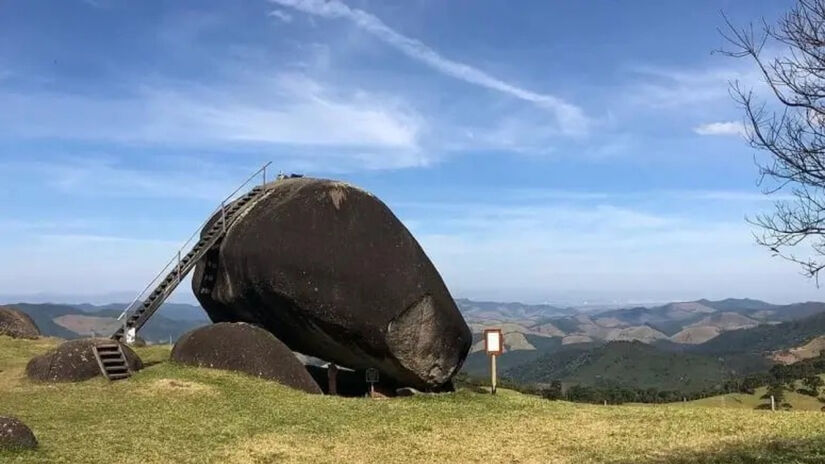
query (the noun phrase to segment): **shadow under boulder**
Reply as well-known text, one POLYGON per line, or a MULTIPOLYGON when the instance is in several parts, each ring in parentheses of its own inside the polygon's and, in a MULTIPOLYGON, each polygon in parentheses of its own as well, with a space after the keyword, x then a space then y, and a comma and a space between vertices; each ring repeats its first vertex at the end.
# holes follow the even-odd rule
POLYGON ((41 335, 40 330, 29 315, 15 308, 6 306, 0 306, 0 335, 6 335, 15 338, 36 339, 41 335))
POLYGON ((203 367, 242 372, 265 379, 272 380, 289 387, 311 393, 320 394, 321 390, 302 364, 290 349, 269 332, 256 326, 244 323, 218 323, 193 330, 181 336, 172 350, 171 359, 176 362, 197 367, 203 367))
MULTIPOLYGON (((345 397, 363 397, 370 395, 370 385, 366 380, 366 370, 361 369, 355 370, 338 366, 335 370, 333 380, 330 379, 330 364, 320 365, 305 364, 306 369, 321 388, 324 394, 332 394, 345 397), (334 380, 335 385, 335 391, 330 391, 334 380)), ((411 396, 415 393, 421 393, 417 390, 399 383, 383 375, 373 386, 375 393, 383 397, 411 396)), ((455 391, 452 381, 443 384, 440 388, 429 391, 431 393, 445 393, 455 391)))
MULTIPOLYGON (((93 350, 93 346, 113 344, 113 340, 106 338, 84 338, 65 342, 53 350, 31 359, 26 368, 26 375, 31 380, 47 382, 74 382, 87 380, 102 374, 93 350)), ((137 354, 130 348, 124 344, 120 344, 127 361, 130 370, 134 372, 143 368, 143 363, 137 354)))
POLYGON ((6 417, 0 416, 0 450, 9 450, 14 451, 28 449, 33 449, 37 447, 37 441, 31 429, 19 420, 13 417, 6 417))

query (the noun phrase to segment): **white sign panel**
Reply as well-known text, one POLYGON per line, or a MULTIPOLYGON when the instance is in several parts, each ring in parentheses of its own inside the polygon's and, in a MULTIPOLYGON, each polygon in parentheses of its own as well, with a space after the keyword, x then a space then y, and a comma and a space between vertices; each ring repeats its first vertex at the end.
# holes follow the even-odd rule
POLYGON ((502 351, 502 335, 500 329, 489 329, 484 331, 485 341, 485 349, 488 354, 500 354, 502 351))

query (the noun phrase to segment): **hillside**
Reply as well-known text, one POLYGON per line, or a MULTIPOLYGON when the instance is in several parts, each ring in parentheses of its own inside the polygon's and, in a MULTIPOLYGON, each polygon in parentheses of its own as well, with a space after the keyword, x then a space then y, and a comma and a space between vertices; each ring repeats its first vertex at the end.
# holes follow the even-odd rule
POLYGON ((0 336, 0 411, 18 416, 32 427, 40 441, 40 450, 16 454, 0 453, 0 462, 23 464, 62 462, 105 463, 342 463, 481 463, 485 462, 632 463, 779 463, 818 462, 825 447, 825 414, 799 412, 779 413, 694 406, 600 406, 548 401, 503 390, 496 396, 466 392, 380 401, 306 395, 262 380, 224 372, 175 366, 166 361, 169 347, 152 347, 138 351, 152 365, 127 381, 111 384, 97 378, 80 384, 35 385, 21 378, 26 360, 54 345, 54 340, 22 341, 0 336))
MULTIPOLYGON (((761 387, 756 389, 754 394, 734 393, 718 395, 687 402, 687 405, 693 406, 744 409, 754 409, 763 405, 769 404, 767 400, 763 398, 767 391, 767 387, 761 387)), ((822 412, 825 405, 815 397, 791 391, 785 391, 783 403, 787 403, 793 411, 811 411, 822 412)))
POLYGON ((735 330, 723 333, 707 342, 690 348, 691 352, 713 355, 722 355, 736 353, 768 354, 774 351, 803 345, 815 337, 825 334, 825 313, 819 313, 802 319, 771 325, 762 325, 747 329, 735 330))
POLYGON ((666 352, 640 342, 612 342, 601 346, 585 349, 572 347, 539 357, 528 363, 521 364, 505 371, 504 376, 521 383, 548 383, 553 380, 560 380, 566 384, 577 384, 593 386, 616 385, 642 389, 653 388, 660 390, 676 390, 689 393, 711 388, 721 384, 728 376, 728 371, 723 363, 714 358, 680 353, 666 352))
MULTIPOLYGON (((17 303, 10 306, 18 308, 32 317, 44 335, 69 339, 96 334, 110 335, 119 325, 117 318, 124 307, 120 305, 107 305, 103 306, 54 304, 50 303, 40 304, 17 303)), ((185 332, 209 322, 203 310, 189 305, 173 304, 168 309, 165 303, 154 317, 145 325, 140 334, 145 340, 153 342, 166 342, 170 339, 175 340, 185 332), (203 315, 199 318, 194 318, 195 312, 193 308, 198 309, 203 315), (182 319, 172 319, 166 315, 181 315, 182 319)))
POLYGON ((784 364, 790 364, 819 356, 821 352, 825 351, 825 334, 814 338, 803 345, 773 352, 770 357, 773 361, 784 364))

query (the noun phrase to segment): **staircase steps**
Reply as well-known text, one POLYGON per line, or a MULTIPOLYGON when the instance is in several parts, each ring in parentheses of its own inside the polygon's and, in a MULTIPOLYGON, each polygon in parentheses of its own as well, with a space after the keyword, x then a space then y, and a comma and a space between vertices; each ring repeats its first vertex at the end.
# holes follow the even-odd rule
MULTIPOLYGON (((126 320, 126 326, 139 330, 157 310, 183 279, 218 241, 222 239, 228 227, 243 209, 255 198, 266 190, 261 186, 256 186, 247 193, 236 200, 218 216, 212 225, 202 235, 200 239, 185 255, 181 256, 179 263, 172 268, 145 300, 139 303, 129 315, 126 320)), ((112 340, 121 341, 124 337, 124 329, 123 325, 112 336, 112 340)))
POLYGON ((120 380, 131 377, 131 373, 124 353, 120 344, 116 342, 94 345, 93 349, 97 362, 104 377, 111 381, 120 380))

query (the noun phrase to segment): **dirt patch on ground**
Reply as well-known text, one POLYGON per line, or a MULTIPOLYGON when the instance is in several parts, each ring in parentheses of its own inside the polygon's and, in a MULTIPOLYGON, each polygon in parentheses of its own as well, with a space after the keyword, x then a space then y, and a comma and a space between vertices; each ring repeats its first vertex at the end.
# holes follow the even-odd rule
POLYGON ((196 382, 174 379, 163 378, 154 381, 139 390, 140 394, 164 396, 167 395, 187 395, 191 394, 204 395, 213 395, 219 393, 213 386, 196 382))
POLYGON ((81 335, 88 336, 99 334, 108 334, 113 333, 123 324, 114 318, 101 317, 78 315, 73 314, 58 317, 54 319, 55 323, 71 331, 81 335))

